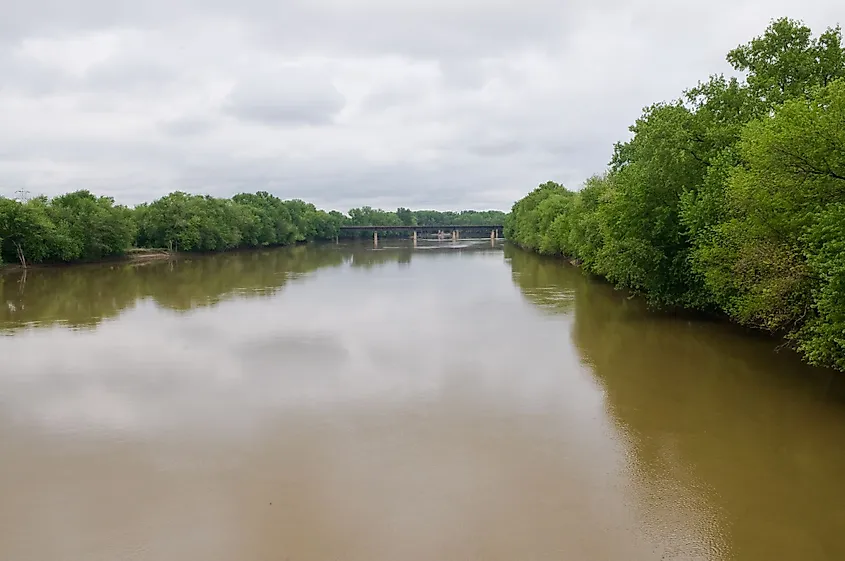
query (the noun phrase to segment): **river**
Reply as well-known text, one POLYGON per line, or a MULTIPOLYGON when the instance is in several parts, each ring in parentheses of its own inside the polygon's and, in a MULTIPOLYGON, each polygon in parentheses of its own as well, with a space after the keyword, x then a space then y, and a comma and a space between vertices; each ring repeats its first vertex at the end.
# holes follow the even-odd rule
POLYGON ((463 561, 619 560, 805 561, 845 559, 845 394, 841 375, 805 366, 777 341, 714 321, 663 315, 562 263, 487 241, 411 246, 387 239, 376 250, 366 245, 320 245, 186 258, 171 262, 82 266, 0 274, 0 559, 7 561, 463 561))

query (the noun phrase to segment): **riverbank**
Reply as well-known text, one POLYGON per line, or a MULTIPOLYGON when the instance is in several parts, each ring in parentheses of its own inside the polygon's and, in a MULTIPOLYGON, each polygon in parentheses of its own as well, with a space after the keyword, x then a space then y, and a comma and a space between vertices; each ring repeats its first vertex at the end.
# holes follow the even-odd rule
POLYGON ((132 248, 123 255, 104 259, 66 262, 28 264, 25 268, 19 263, 0 264, 0 275, 15 272, 19 272, 25 270, 39 270, 111 263, 144 263, 154 261, 169 260, 177 258, 179 254, 176 252, 171 252, 165 249, 132 248))
MULTIPOLYGON (((515 243, 509 242, 515 249, 530 255, 535 258, 549 261, 557 266, 574 268, 591 282, 600 285, 607 286, 627 302, 635 301, 641 304, 643 310, 660 317, 682 320, 714 323, 738 333, 778 342, 778 348, 788 348, 791 353, 796 351, 789 338, 787 332, 766 330, 755 326, 746 325, 736 321, 728 314, 718 309, 708 309, 681 307, 657 307, 649 303, 645 296, 627 288, 621 288, 606 277, 590 270, 580 259, 558 254, 554 255, 543 254, 515 243)), ((823 370, 828 369, 822 366, 812 365, 823 370)))

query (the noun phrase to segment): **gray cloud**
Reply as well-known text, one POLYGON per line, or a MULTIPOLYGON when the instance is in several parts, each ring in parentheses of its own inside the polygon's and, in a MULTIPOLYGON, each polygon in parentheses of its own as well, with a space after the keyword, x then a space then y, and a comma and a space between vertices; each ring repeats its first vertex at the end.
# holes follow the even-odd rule
POLYGON ((524 150, 526 147, 525 143, 515 140, 494 140, 479 143, 469 146, 470 152, 482 156, 508 156, 524 150))
POLYGON ((37 61, 27 59, 10 50, 0 49, 0 94, 10 95, 37 96, 52 94, 60 91, 72 83, 73 79, 60 69, 48 67, 37 61))
POLYGON ((293 52, 324 50, 335 52, 339 49, 348 54, 394 52, 428 56, 434 53, 470 52, 488 54, 491 46, 501 45, 497 50, 525 42, 527 38, 553 35, 568 26, 585 8, 573 2, 565 7, 555 0, 524 0, 518 3, 511 0, 432 0, 423 4, 392 2, 388 0, 360 0, 353 2, 334 0, 289 0, 282 2, 267 0, 152 0, 142 3, 125 0, 78 0, 72 4, 59 0, 34 0, 28 3, 12 5, 11 16, 0 23, 0 35, 15 39, 36 35, 50 35, 62 33, 84 33, 106 28, 154 27, 175 21, 190 22, 202 18, 237 21, 262 34, 262 39, 293 52))
POLYGON ((161 131, 168 135, 179 137, 200 135, 209 132, 214 128, 215 124, 210 118, 199 116, 184 115, 173 119, 163 121, 158 124, 161 131))
POLYGON ((132 205, 177 188, 223 196, 239 191, 262 189, 343 210, 356 205, 503 208, 537 184, 552 179, 576 188, 585 178, 604 169, 614 142, 627 137, 627 128, 647 104, 671 98, 710 74, 728 71, 723 55, 731 48, 761 32, 772 17, 801 17, 818 32, 845 16, 835 0, 808 0, 797 6, 786 0, 720 0, 681 7, 669 0, 575 0, 435 0, 422 4, 384 0, 149 0, 145 2, 122 0, 35 0, 28 2, 0 0, 0 196, 22 188, 50 195, 71 189, 90 188, 132 205))
POLYGON ((225 101, 225 111, 239 119, 272 125, 301 124, 317 125, 330 123, 345 104, 344 98, 331 83, 328 79, 310 72, 298 71, 287 71, 270 76, 259 76, 237 84, 225 101))
POLYGON ((145 60, 132 61, 119 60, 95 65, 84 73, 78 86, 85 90, 93 90, 103 93, 107 92, 124 93, 131 91, 137 91, 141 93, 156 93, 161 94, 163 88, 167 88, 179 80, 179 71, 153 61, 145 60))

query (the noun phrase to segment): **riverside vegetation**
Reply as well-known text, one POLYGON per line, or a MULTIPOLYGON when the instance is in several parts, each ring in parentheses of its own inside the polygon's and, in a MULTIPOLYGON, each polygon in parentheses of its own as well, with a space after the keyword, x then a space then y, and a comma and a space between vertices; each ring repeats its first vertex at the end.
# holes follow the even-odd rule
POLYGON ((515 204, 506 222, 505 236, 523 247, 545 254, 566 256, 590 272, 605 277, 617 286, 645 296, 652 306, 672 309, 685 308, 725 314, 738 323, 785 335, 809 363, 845 370, 845 54, 840 27, 830 28, 817 37, 799 21, 781 19, 773 21, 762 35, 728 52, 727 61, 745 77, 738 79, 716 75, 684 92, 679 99, 649 106, 631 128, 632 138, 616 145, 608 171, 587 181, 578 193, 552 182, 543 184, 515 204))
POLYGON ((353 209, 346 215, 336 211, 325 212, 301 200, 282 200, 268 193, 242 194, 226 199, 175 192, 148 204, 142 204, 132 209, 115 203, 112 198, 96 196, 88 191, 83 190, 53 198, 40 197, 24 202, 0 197, 0 262, 26 264, 89 261, 123 256, 132 248, 154 248, 192 252, 208 252, 234 249, 290 245, 298 242, 335 239, 342 225, 429 225, 448 224, 465 225, 501 223, 506 214, 496 211, 483 212, 469 211, 460 212, 414 211, 403 208, 391 212, 364 207, 353 209))

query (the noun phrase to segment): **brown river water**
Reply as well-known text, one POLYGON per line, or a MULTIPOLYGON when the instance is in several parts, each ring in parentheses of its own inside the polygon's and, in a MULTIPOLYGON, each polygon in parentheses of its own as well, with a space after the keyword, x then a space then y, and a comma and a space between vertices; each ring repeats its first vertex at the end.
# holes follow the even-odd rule
POLYGON ((842 375, 805 366, 776 340, 713 321, 663 315, 560 262, 487 242, 412 246, 388 240, 377 251, 366 245, 324 245, 196 257, 141 265, 117 264, 37 270, 0 275, 0 561, 491 561, 589 560, 838 561, 845 559, 845 387, 842 375))

